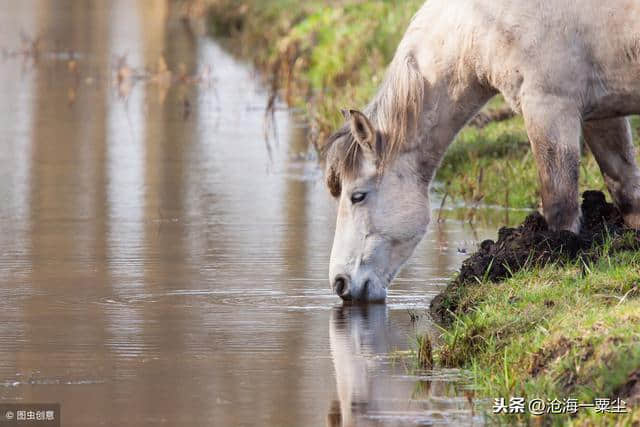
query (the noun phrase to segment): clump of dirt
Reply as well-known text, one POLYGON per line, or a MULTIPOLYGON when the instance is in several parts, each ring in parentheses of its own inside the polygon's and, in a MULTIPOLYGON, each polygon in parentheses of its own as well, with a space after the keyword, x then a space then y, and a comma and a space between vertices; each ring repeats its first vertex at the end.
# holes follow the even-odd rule
MULTIPOLYGON (((578 363, 584 363, 593 359, 596 354, 592 343, 580 337, 569 339, 563 336, 534 353, 530 363, 529 372, 532 377, 538 376, 551 367, 551 365, 565 358, 569 352, 573 352, 572 358, 578 363)), ((563 372, 554 379, 563 387, 566 392, 572 392, 581 380, 578 375, 578 371, 571 369, 561 371, 563 372)))
POLYGON ((613 204, 607 203, 604 194, 598 191, 586 191, 583 195, 582 210, 583 214, 581 232, 577 235, 569 231, 558 232, 550 230, 543 216, 537 212, 529 215, 518 228, 503 227, 498 231, 498 241, 484 240, 477 251, 464 261, 459 274, 443 293, 431 301, 431 313, 437 320, 446 321, 448 311, 455 312, 458 307, 458 296, 461 287, 471 284, 488 281, 497 282, 502 281, 524 267, 541 266, 551 262, 566 262, 582 257, 589 260, 596 260, 599 253, 598 248, 609 238, 611 242, 610 252, 625 250, 636 250, 640 248, 640 232, 634 232, 625 226, 620 212, 613 204), (635 233, 634 238, 618 238, 628 232, 635 233))
POLYGON ((624 384, 618 389, 614 391, 614 396, 619 397, 624 399, 628 406, 636 407, 640 405, 640 368, 630 374, 626 383, 624 384))
POLYGON ((567 338, 561 337, 550 349, 544 348, 537 351, 533 356, 529 370, 530 375, 534 377, 546 369, 547 366, 553 361, 565 356, 570 350, 573 345, 567 338))

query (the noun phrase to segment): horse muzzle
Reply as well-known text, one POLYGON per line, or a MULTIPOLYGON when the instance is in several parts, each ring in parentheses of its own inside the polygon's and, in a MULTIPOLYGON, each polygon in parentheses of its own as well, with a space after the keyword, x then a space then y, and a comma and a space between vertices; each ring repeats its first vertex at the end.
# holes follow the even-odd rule
POLYGON ((367 303, 384 302, 386 298, 387 288, 378 278, 373 275, 357 275, 353 277, 348 274, 341 273, 336 275, 332 280, 332 288, 336 294, 345 302, 350 303, 367 303))

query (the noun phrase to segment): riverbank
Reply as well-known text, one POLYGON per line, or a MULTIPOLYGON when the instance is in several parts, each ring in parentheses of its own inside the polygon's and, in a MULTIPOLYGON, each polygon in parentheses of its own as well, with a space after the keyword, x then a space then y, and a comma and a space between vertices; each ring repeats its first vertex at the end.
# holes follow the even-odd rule
MULTIPOLYGON (((347 107, 362 108, 373 95, 413 14, 419 9, 423 1, 374 0, 370 1, 345 0, 296 2, 292 0, 212 0, 209 17, 211 31, 218 37, 232 37, 240 54, 251 59, 267 76, 274 92, 278 93, 291 105, 303 109, 310 118, 313 141, 321 141, 341 123, 340 109, 347 107)), ((437 175, 437 180, 444 184, 436 190, 448 194, 449 199, 474 204, 483 203, 515 208, 536 208, 539 202, 537 173, 521 117, 513 115, 501 97, 496 97, 462 130, 449 150, 437 175)), ((604 184, 592 155, 585 151, 581 168, 580 189, 605 190, 604 184)), ((634 138, 638 142, 636 129, 640 122, 633 120, 634 138)))
MULTIPOLYGON (((543 415, 545 423, 562 425, 570 421, 577 425, 637 425, 640 421, 640 304, 638 287, 640 282, 640 254, 636 252, 605 253, 597 262, 583 264, 578 261, 565 266, 549 265, 543 268, 523 271, 499 285, 486 283, 461 289, 457 299, 464 311, 453 312, 454 321, 443 333, 444 345, 437 350, 437 366, 449 366, 468 369, 472 372, 477 395, 491 400, 502 397, 508 402, 511 397, 523 397, 528 402, 535 398, 547 400, 575 398, 582 403, 594 403, 599 397, 614 400, 617 396, 626 402, 629 414, 598 414, 594 408, 581 408, 577 414, 543 415)), ((495 420, 514 422, 531 421, 531 414, 519 415, 497 415, 495 420)))
MULTIPOLYGON (((585 404, 593 404, 602 397, 602 414, 594 408, 583 407, 576 412, 556 415, 540 414, 545 424, 606 425, 637 425, 640 421, 640 254, 640 233, 624 228, 620 214, 613 205, 606 203, 602 193, 587 192, 582 206, 586 213, 581 234, 550 232, 540 214, 533 214, 517 229, 501 229, 498 242, 486 241, 481 244, 479 250, 464 262, 461 271, 444 292, 432 301, 431 314, 443 325, 442 344, 436 350, 436 366, 463 368, 471 371, 479 395, 490 399, 503 398, 508 405, 511 398, 521 397, 528 401, 542 398, 547 404, 557 398, 559 408, 566 408, 569 397, 585 404), (616 404, 627 413, 613 413, 616 404)), ((495 421, 532 422, 530 414, 496 415, 495 421)))

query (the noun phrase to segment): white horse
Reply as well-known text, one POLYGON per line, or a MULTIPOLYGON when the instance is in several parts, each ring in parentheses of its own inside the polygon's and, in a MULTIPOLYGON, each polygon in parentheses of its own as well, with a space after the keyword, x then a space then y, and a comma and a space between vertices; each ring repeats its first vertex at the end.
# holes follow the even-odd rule
POLYGON ((640 113, 640 1, 628 0, 429 0, 415 15, 396 52, 380 90, 364 111, 343 111, 347 124, 331 137, 326 148, 326 180, 332 195, 339 199, 337 223, 330 264, 330 281, 336 293, 345 300, 385 300, 387 287, 423 237, 430 218, 429 185, 446 150, 459 131, 491 97, 501 92, 513 109, 523 115, 539 173, 544 215, 551 229, 579 231, 581 214, 577 195, 581 135, 596 158, 610 193, 629 226, 640 229, 640 178, 627 115, 640 113))

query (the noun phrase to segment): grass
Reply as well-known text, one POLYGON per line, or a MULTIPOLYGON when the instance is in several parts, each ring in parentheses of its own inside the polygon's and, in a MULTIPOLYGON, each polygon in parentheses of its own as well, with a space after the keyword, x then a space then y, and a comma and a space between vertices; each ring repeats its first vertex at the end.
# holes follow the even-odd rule
MULTIPOLYGON (((592 402, 597 398, 613 398, 629 381, 631 374, 640 371, 640 252, 609 253, 606 244, 598 261, 579 261, 567 266, 549 265, 543 268, 519 271, 511 279, 499 284, 483 283, 463 288, 456 297, 466 309, 453 314, 453 324, 442 332, 443 345, 436 350, 436 365, 466 368, 472 372, 478 395, 490 398, 504 397, 508 403, 510 397, 553 399, 575 398, 582 402, 592 402)), ((581 409, 576 416, 564 415, 546 415, 542 421, 548 424, 601 425, 630 425, 640 422, 640 407, 635 407, 626 414, 596 414, 593 409, 581 409)), ((530 415, 495 415, 494 422, 531 422, 530 415)))
POLYGON ((428 334, 423 334, 416 337, 416 359, 419 365, 423 369, 432 369, 434 365, 432 344, 428 334))
MULTIPOLYGON (((302 2, 291 0, 211 0, 210 27, 215 35, 230 38, 234 50, 251 59, 264 71, 273 90, 281 95, 289 104, 303 109, 310 118, 313 141, 321 141, 341 123, 340 109, 347 107, 362 108, 373 95, 412 16, 424 0, 313 0, 302 2)), ((437 175, 438 180, 449 185, 438 187, 442 191, 446 188, 451 199, 474 204, 480 203, 518 208, 536 208, 539 202, 537 171, 532 157, 522 119, 517 116, 505 120, 493 121, 482 127, 468 126, 462 130, 448 152, 437 175)), ((593 156, 584 152, 580 185, 581 189, 605 190, 605 186, 593 156)), ((483 110, 490 118, 494 112, 505 108, 505 101, 497 96, 483 110)), ((636 118, 633 123, 634 139, 638 145, 637 129, 640 123, 636 118)))
POLYGON ((364 106, 375 90, 411 17, 421 4, 421 0, 317 1, 300 2, 289 0, 214 0, 210 12, 212 32, 217 35, 232 36, 241 53, 249 57, 266 72, 281 95, 292 105, 303 108, 309 114, 316 138, 323 138, 341 122, 340 108, 364 106))
MULTIPOLYGON (((465 201, 474 203, 479 200, 487 204, 521 208, 536 208, 540 200, 537 171, 526 133, 522 117, 518 116, 503 121, 491 122, 483 128, 468 126, 463 129, 448 151, 437 175, 438 180, 450 183, 450 192, 453 196, 465 201)), ((606 191, 605 185, 595 160, 591 153, 585 150, 582 157, 580 179, 580 192, 588 189, 606 191)), ((485 108, 486 113, 503 107, 504 102, 499 95, 485 108)), ((640 145, 637 131, 640 124, 638 117, 633 117, 632 122, 633 135, 636 146, 640 145)))

